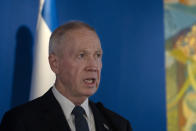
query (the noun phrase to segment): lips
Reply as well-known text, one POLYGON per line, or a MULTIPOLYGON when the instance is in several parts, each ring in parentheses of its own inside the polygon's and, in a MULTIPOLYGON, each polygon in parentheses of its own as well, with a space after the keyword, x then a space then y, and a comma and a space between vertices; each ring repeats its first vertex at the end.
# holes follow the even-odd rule
POLYGON ((96 83, 96 78, 87 78, 83 80, 85 84, 90 85, 95 85, 96 83))

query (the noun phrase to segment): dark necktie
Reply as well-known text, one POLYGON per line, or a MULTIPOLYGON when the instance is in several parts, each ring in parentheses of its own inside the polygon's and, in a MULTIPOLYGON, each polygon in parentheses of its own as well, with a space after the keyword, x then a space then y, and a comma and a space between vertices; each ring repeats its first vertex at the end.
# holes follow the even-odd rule
POLYGON ((76 131, 89 131, 88 123, 87 122, 85 118, 84 117, 85 113, 86 114, 84 109, 80 106, 75 106, 75 107, 72 112, 72 113, 75 117, 75 125, 76 131))

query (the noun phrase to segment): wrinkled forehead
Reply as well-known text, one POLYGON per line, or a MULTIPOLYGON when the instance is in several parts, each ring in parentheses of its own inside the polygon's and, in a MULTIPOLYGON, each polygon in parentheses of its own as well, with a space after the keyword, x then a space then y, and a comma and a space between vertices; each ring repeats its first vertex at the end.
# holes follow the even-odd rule
POLYGON ((89 46, 94 46, 98 48, 101 48, 100 40, 96 32, 92 30, 90 30, 86 28, 79 28, 81 29, 76 29, 65 32, 64 35, 61 36, 60 42, 63 46, 67 47, 65 46, 86 46, 84 45, 89 46))
POLYGON ((67 39, 77 39, 78 37, 81 38, 87 36, 90 38, 93 36, 95 36, 93 37, 99 39, 98 35, 97 34, 94 30, 92 30, 85 28, 80 28, 78 29, 72 29, 68 31, 65 32, 62 36, 62 38, 66 40, 67 39))

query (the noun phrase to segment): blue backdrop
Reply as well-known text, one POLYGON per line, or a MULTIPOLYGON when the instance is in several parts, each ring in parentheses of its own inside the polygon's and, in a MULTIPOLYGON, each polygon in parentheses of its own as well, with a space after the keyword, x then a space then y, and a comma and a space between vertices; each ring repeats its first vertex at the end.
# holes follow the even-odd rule
MULTIPOLYGON (((134 131, 141 131, 145 130, 150 131, 166 131, 166 114, 165 81, 164 58, 164 41, 163 18, 163 0, 141 0, 137 1, 133 0, 81 0, 56 0, 58 19, 61 25, 62 24, 69 20, 81 20, 86 22, 95 27, 101 39, 102 45, 104 51, 103 62, 102 78, 100 87, 96 95, 91 98, 95 101, 102 101, 105 106, 129 119, 133 127, 134 131)), ((0 120, 5 111, 28 100, 32 67, 32 52, 36 27, 39 3, 39 0, 8 0, 4 1, 0 1, 0 11, 1 15, 0 26, 0 36, 1 38, 0 51, 0 120)))

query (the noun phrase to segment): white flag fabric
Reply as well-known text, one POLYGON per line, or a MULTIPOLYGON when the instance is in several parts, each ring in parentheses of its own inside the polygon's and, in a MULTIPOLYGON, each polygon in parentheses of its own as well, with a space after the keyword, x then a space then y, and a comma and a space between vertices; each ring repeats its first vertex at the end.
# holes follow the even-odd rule
POLYGON ((34 99, 42 95, 54 84, 55 78, 55 74, 51 71, 48 60, 48 51, 49 39, 52 31, 57 27, 56 8, 55 0, 40 0, 40 5, 38 17, 36 32, 37 32, 36 37, 36 41, 34 51, 33 69, 31 85, 30 100, 34 99))

